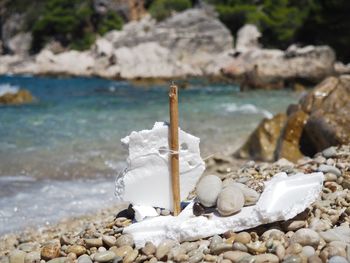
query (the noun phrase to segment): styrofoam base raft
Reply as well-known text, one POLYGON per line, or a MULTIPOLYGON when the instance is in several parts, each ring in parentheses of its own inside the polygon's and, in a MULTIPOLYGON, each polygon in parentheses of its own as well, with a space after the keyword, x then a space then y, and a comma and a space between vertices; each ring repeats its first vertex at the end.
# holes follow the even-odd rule
POLYGON ((124 229, 124 233, 132 234, 137 247, 144 246, 146 241, 150 241, 157 245, 162 241, 166 239, 173 239, 181 242, 195 240, 208 237, 217 234, 221 234, 229 230, 239 231, 255 227, 260 225, 293 218, 298 214, 302 212, 318 198, 322 188, 324 177, 323 173, 304 174, 300 173, 290 176, 284 173, 281 173, 274 176, 270 181, 266 182, 265 189, 256 205, 243 208, 239 213, 228 217, 222 217, 214 214, 209 218, 202 216, 197 217, 193 215, 191 203, 178 217, 169 216, 165 216, 147 219, 141 222, 133 224, 124 229))

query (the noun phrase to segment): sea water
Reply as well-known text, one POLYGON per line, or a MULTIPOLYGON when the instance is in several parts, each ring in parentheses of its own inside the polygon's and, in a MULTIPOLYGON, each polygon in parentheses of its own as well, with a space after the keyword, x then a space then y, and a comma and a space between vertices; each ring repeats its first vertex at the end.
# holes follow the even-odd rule
MULTIPOLYGON (((120 143, 120 139, 134 130, 151 129, 155 121, 168 121, 168 90, 166 84, 142 84, 134 85, 130 82, 106 80, 95 78, 71 78, 23 77, 1 76, 0 81, 0 90, 28 89, 37 100, 34 104, 15 106, 0 106, 0 235, 12 231, 21 230, 28 226, 40 226, 56 222, 62 218, 82 214, 109 206, 114 203, 114 177, 124 166, 127 153, 120 143)), ((201 138, 201 153, 203 158, 218 152, 230 154, 241 145, 262 118, 271 118, 276 112, 285 111, 288 104, 295 102, 300 95, 287 90, 277 91, 260 91, 240 92, 237 85, 218 83, 209 83, 204 80, 190 80, 184 89, 179 91, 179 105, 180 125, 183 130, 201 138)))

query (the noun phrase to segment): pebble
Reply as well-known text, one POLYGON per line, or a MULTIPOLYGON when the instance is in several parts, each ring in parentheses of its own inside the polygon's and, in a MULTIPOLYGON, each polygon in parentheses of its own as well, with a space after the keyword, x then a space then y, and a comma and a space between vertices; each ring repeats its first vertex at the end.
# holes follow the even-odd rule
POLYGON ((91 258, 87 255, 83 254, 85 255, 82 255, 78 258, 77 263, 92 263, 92 262, 91 258))
POLYGON ((96 248, 103 246, 103 242, 102 239, 98 238, 91 238, 89 239, 84 239, 86 247, 89 248, 94 247, 98 247, 96 248))
POLYGON ((21 250, 16 249, 16 250, 11 251, 10 255, 9 256, 9 262, 12 263, 24 263, 25 258, 26 254, 27 253, 21 250))
POLYGON ((100 252, 96 253, 94 257, 94 261, 101 262, 107 262, 111 261, 117 257, 116 254, 111 251, 103 251, 105 252, 100 252))
POLYGON ((37 250, 41 246, 37 243, 31 242, 26 242, 28 243, 23 243, 18 246, 17 249, 27 252, 27 253, 30 252, 37 250))
POLYGON ((281 260, 284 258, 285 254, 285 248, 282 244, 278 244, 276 247, 276 251, 275 252, 278 258, 281 260))
POLYGON ((322 263, 322 260, 316 255, 314 255, 308 258, 308 263, 322 263))
POLYGON ((254 190, 250 188, 244 184, 240 183, 233 183, 233 185, 241 190, 244 196, 245 201, 245 205, 254 205, 259 200, 260 194, 254 190))
POLYGON ((217 262, 217 259, 218 257, 214 255, 206 254, 203 259, 204 261, 213 262, 217 262))
POLYGON ((232 261, 233 262, 237 262, 244 257, 249 256, 251 255, 245 252, 237 251, 228 251, 224 253, 223 252, 223 257, 224 259, 228 259, 232 261))
POLYGON ((321 164, 318 169, 318 171, 325 173, 332 173, 336 175, 337 177, 341 176, 341 172, 337 167, 329 165, 321 164))
POLYGON ((336 147, 332 146, 328 148, 327 148, 322 151, 322 155, 326 158, 331 158, 336 156, 337 154, 337 152, 336 147))
POLYGON ((125 246, 129 246, 134 247, 134 241, 132 236, 130 235, 123 235, 118 238, 117 238, 116 242, 116 246, 120 247, 125 246))
POLYGON ((230 244, 222 243, 220 244, 219 244, 210 249, 211 253, 215 255, 218 255, 227 251, 233 250, 232 249, 232 245, 230 244))
POLYGON ((347 259, 343 257, 339 256, 334 256, 330 258, 328 262, 331 263, 348 263, 347 259))
POLYGON ((298 254, 302 252, 303 247, 298 243, 293 243, 286 249, 286 253, 287 255, 292 254, 298 254))
POLYGON ((155 254, 156 250, 156 246, 151 242, 146 242, 144 247, 141 249, 142 253, 146 255, 147 256, 155 254))
POLYGON ((311 246, 304 246, 302 249, 302 253, 307 257, 309 257, 315 255, 315 249, 311 246))
POLYGON ((104 235, 103 237, 102 235, 102 240, 104 244, 108 247, 111 247, 116 245, 116 238, 113 236, 108 236, 104 235))
POLYGON ((46 262, 48 263, 72 263, 72 260, 71 260, 66 257, 59 257, 57 258, 52 259, 48 261, 46 262))
POLYGON ((60 257, 60 244, 59 244, 55 242, 51 242, 53 243, 48 243, 42 247, 41 252, 41 258, 47 261, 51 259, 57 258, 60 257))
POLYGON ((212 249, 215 247, 219 244, 223 243, 223 239, 218 235, 214 235, 211 239, 210 241, 209 248, 212 249))
POLYGON ((130 253, 126 255, 123 261, 123 263, 129 263, 134 262, 137 257, 139 253, 137 249, 134 249, 134 250, 130 252, 130 253))
POLYGON ((263 263, 267 262, 272 263, 277 263, 279 262, 279 258, 275 255, 270 253, 265 253, 267 254, 262 254, 254 256, 255 262, 256 263, 263 263))
POLYGON ((179 254, 175 256, 174 257, 173 259, 177 262, 188 262, 189 258, 189 255, 183 254, 179 254))
POLYGON ((221 179, 217 176, 213 175, 207 175, 202 178, 197 185, 196 190, 197 197, 199 201, 202 205, 206 207, 210 207, 215 206, 216 203, 220 192, 221 192, 222 187, 222 183, 221 179))
POLYGON ((267 251, 267 247, 266 247, 264 242, 259 241, 255 241, 255 242, 247 244, 246 245, 248 249, 248 251, 254 254, 266 253, 265 252, 267 251))
POLYGON ((133 248, 131 246, 125 245, 127 246, 118 247, 120 248, 115 247, 115 246, 110 248, 110 251, 114 252, 115 254, 116 255, 123 258, 125 256, 133 251, 133 248))
POLYGON ((204 255, 201 251, 197 251, 190 257, 188 262, 191 263, 197 263, 201 261, 203 259, 204 255))
POLYGON ((73 246, 69 246, 67 250, 67 253, 74 253, 79 257, 81 255, 85 254, 86 252, 86 248, 84 246, 78 245, 71 245, 73 246))
POLYGON ((227 186, 229 187, 224 188, 219 194, 217 201, 217 208, 219 213, 223 216, 228 216, 233 214, 239 211, 243 208, 245 201, 244 196, 241 190, 237 187, 231 186, 227 186))
POLYGON ((333 182, 337 181, 337 176, 335 174, 331 173, 326 173, 325 176, 325 181, 329 182, 333 182))
POLYGON ((297 231, 297 230, 302 228, 305 227, 306 223, 305 221, 301 220, 297 220, 289 222, 288 223, 286 226, 287 231, 297 231))
POLYGON ((241 242, 239 243, 245 244, 249 243, 251 241, 251 237, 249 233, 247 232, 241 232, 237 234, 236 237, 236 242, 241 242))
POLYGON ((276 239, 277 240, 281 240, 282 237, 284 237, 284 232, 280 231, 282 230, 276 229, 270 229, 266 231, 262 234, 262 240, 266 241, 267 240, 270 238, 276 239))
POLYGON ((41 257, 39 252, 35 251, 31 252, 30 252, 26 254, 24 259, 24 263, 40 263, 41 257))
POLYGON ((298 243, 303 246, 305 246, 309 245, 315 247, 317 247, 320 241, 320 237, 318 233, 313 230, 305 228, 304 228, 297 230, 291 238, 291 242, 294 243, 298 243))
POLYGON ((302 259, 297 255, 289 255, 291 256, 287 256, 283 261, 283 263, 302 263, 302 259))
POLYGON ((169 239, 161 242, 158 246, 156 250, 156 256, 158 260, 160 260, 164 258, 175 245, 176 244, 175 241, 169 239))
POLYGON ((233 236, 229 237, 229 238, 225 240, 225 243, 229 244, 233 244, 235 240, 235 236, 233 236))
POLYGON ((248 252, 248 248, 242 243, 240 242, 234 242, 232 247, 234 251, 235 250, 236 250, 244 252, 248 252))
POLYGON ((104 247, 99 247, 97 251, 100 252, 104 252, 108 250, 104 247))
POLYGON ((77 259, 77 255, 74 253, 69 253, 67 254, 67 258, 68 258, 74 261, 75 260, 77 259))

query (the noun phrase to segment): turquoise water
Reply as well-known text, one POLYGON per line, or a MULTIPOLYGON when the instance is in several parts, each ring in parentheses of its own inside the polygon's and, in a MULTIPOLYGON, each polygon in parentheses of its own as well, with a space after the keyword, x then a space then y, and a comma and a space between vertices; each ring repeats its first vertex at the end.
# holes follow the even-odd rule
MULTIPOLYGON (((0 234, 22 228, 26 222, 33 225, 51 222, 63 217, 81 213, 106 206, 113 202, 113 180, 118 171, 122 168, 127 154, 120 144, 120 139, 134 130, 151 129, 155 121, 168 121, 168 98, 166 85, 135 86, 127 82, 106 80, 95 78, 50 78, 1 76, 0 86, 8 84, 28 89, 38 100, 35 104, 19 106, 0 106, 0 234), (8 226, 9 219, 16 223, 14 227, 8 226), (45 212, 41 208, 50 205, 50 209, 45 212), (29 214, 32 219, 29 223, 26 218, 29 214), (59 200, 67 205, 63 207, 59 200), (52 210, 58 211, 52 216, 52 210)), ((259 91, 240 93, 238 86, 226 84, 210 84, 204 81, 192 80, 186 89, 180 91, 180 126, 186 131, 201 138, 201 150, 203 158, 215 152, 231 153, 240 145, 263 117, 269 117, 276 112, 284 111, 287 105, 298 100, 298 95, 290 91, 259 91)))

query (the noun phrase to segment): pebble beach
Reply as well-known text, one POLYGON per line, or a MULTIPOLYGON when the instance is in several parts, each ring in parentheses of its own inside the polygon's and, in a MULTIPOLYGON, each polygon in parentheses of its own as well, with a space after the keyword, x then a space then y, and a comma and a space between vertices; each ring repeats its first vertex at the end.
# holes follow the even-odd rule
POLYGON ((165 240, 157 246, 148 241, 143 248, 136 248, 132 236, 123 233, 123 228, 133 223, 131 219, 117 216, 118 212, 126 208, 128 204, 122 204, 103 210, 96 214, 67 220, 53 226, 28 230, 15 234, 8 234, 0 237, 0 263, 53 263, 76 262, 81 263, 126 262, 220 262, 224 263, 237 262, 309 262, 314 263, 319 262, 344 263, 350 261, 350 164, 350 145, 329 148, 311 158, 307 157, 301 159, 295 164, 283 159, 273 163, 260 163, 252 161, 244 162, 233 159, 229 156, 213 156, 207 160, 207 167, 206 174, 215 174, 223 181, 231 178, 236 182, 244 184, 261 192, 264 187, 264 182, 270 179, 279 172, 284 172, 290 175, 300 172, 307 173, 319 171, 324 173, 325 179, 322 191, 317 200, 302 213, 287 221, 277 222, 240 232, 229 231, 203 239, 189 242, 178 243, 173 240, 165 240))

